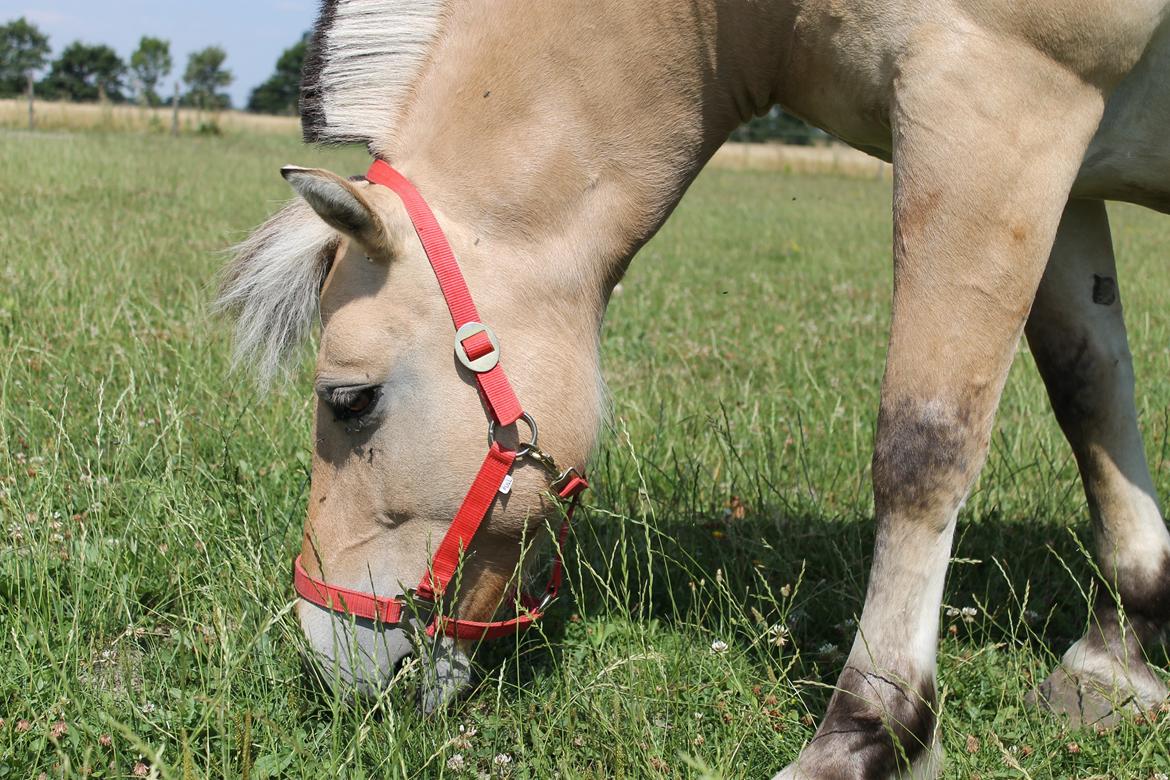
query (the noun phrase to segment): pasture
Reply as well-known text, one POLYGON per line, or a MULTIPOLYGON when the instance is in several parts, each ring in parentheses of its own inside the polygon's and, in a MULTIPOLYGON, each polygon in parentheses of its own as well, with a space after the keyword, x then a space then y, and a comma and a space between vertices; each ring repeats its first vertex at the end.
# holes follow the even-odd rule
MULTIPOLYGON (((889 181, 723 170, 704 172, 660 235, 641 252, 610 306, 602 349, 613 408, 569 555, 570 594, 538 629, 482 653, 482 680, 472 698, 431 719, 415 712, 409 671, 372 712, 311 689, 301 672, 289 566, 301 532, 310 449, 310 359, 288 385, 262 392, 230 368, 227 329, 206 311, 221 249, 241 237, 291 193, 276 171, 285 162, 326 166, 345 175, 366 168, 364 150, 308 150, 292 137, 242 133, 215 138, 8 132, 0 140, 0 515, 0 777, 476 777, 549 778, 766 777, 792 759, 814 728, 845 656, 862 600, 873 529, 868 469, 883 361, 890 291, 889 181)), ((1071 730, 1023 705, 1024 695, 1086 626, 1088 515, 1072 461, 1024 345, 1005 393, 988 465, 962 513, 944 602, 939 681, 946 778, 1165 778, 1170 771, 1170 714, 1132 718, 1113 731, 1071 730)), ((1135 208, 1111 207, 1149 459, 1162 496, 1170 495, 1170 270, 1170 221, 1135 208)), ((1153 660, 1165 670, 1170 663, 1162 646, 1153 660)))

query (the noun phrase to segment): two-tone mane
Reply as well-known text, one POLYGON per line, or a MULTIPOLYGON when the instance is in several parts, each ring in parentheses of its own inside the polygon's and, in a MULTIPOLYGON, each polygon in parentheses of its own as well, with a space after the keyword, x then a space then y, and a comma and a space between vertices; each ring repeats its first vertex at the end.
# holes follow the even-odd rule
MULTIPOLYGON (((304 139, 316 143, 361 143, 373 146, 390 133, 440 31, 442 0, 323 0, 303 67, 300 106, 304 139)), ((275 378, 310 332, 316 318, 319 289, 342 237, 324 223, 302 199, 293 199, 232 251, 233 257, 222 277, 216 308, 235 318, 235 364, 249 367, 263 383, 275 378)))
POLYGON ((369 144, 392 127, 439 34, 443 5, 442 0, 324 0, 310 43, 303 70, 300 105, 304 138, 308 142, 369 144))

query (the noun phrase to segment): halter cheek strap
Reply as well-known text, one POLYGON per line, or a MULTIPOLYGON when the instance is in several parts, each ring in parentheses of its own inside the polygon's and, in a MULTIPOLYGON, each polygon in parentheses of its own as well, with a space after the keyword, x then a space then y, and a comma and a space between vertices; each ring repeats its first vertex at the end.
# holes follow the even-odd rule
POLYGON ((511 425, 521 418, 523 410, 499 362, 499 347, 493 331, 483 324, 451 247, 428 204, 409 181, 386 162, 379 159, 372 164, 366 175, 368 181, 388 187, 399 196, 414 227, 435 274, 441 291, 449 309, 456 332, 456 353, 462 363, 475 372, 477 384, 496 422, 503 426, 511 425))
POLYGON ((307 574, 298 555, 294 562, 294 588, 300 597, 321 607, 388 625, 401 624, 422 613, 431 617, 427 633, 441 632, 458 639, 489 639, 521 632, 537 620, 559 592, 563 574, 563 547, 579 496, 589 485, 575 469, 560 471, 551 457, 538 449, 536 423, 524 411, 501 366, 499 341, 492 330, 482 322, 453 252, 430 207, 410 182, 384 160, 375 160, 365 175, 370 182, 388 187, 401 198, 434 272, 456 328, 455 353, 460 362, 475 374, 479 391, 489 411, 489 450, 469 490, 416 589, 405 595, 393 599, 336 586, 307 574), (558 499, 567 504, 566 515, 558 534, 549 581, 540 597, 521 596, 522 612, 510 620, 485 622, 464 620, 436 614, 435 603, 443 596, 458 567, 462 552, 467 550, 497 495, 501 492, 517 459, 525 456, 546 469, 553 478, 551 487, 558 499), (531 429, 531 441, 518 452, 504 448, 494 440, 495 425, 508 426, 523 418, 531 429))

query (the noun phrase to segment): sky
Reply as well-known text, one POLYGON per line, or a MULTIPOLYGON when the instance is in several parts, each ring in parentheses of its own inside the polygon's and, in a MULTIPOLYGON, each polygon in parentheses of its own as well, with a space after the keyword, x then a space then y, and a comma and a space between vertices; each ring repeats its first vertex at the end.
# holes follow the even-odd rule
POLYGON ((235 78, 228 90, 236 108, 244 106, 251 90, 270 76, 281 52, 295 43, 315 20, 318 0, 0 0, 0 23, 24 16, 49 36, 54 58, 67 45, 77 39, 89 44, 110 44, 126 62, 143 34, 170 40, 174 69, 159 92, 170 95, 175 80, 181 77, 189 53, 210 45, 220 45, 227 53, 226 66, 235 78))

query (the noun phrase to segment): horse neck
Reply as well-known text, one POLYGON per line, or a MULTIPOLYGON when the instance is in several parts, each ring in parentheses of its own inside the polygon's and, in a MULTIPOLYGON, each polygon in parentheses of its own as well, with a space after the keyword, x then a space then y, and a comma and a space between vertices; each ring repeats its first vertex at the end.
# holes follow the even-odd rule
POLYGON ((647 0, 585 0, 533 3, 523 0, 466 0, 453 6, 393 136, 374 142, 372 151, 393 161, 433 199, 445 215, 477 236, 493 237, 551 262, 550 254, 572 264, 588 263, 587 274, 575 266, 573 275, 589 277, 603 301, 635 250, 656 231, 704 163, 739 123, 773 104, 777 69, 792 25, 789 4, 739 0, 647 0))

